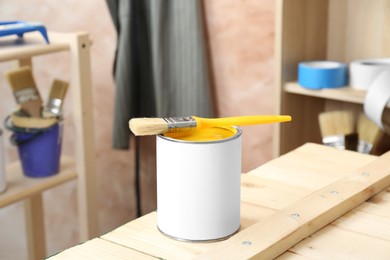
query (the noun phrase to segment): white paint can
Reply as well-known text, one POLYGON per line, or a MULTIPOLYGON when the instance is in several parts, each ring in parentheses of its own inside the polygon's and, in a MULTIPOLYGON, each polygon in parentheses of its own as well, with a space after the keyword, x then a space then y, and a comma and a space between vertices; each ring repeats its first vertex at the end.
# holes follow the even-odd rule
POLYGON ((0 193, 4 192, 6 189, 6 179, 5 174, 6 176, 5 169, 5 160, 4 143, 3 132, 1 128, 0 130, 0 193))
POLYGON ((242 130, 236 126, 227 128, 218 128, 215 136, 201 141, 182 140, 181 138, 169 137, 162 135, 157 135, 157 225, 160 231, 171 238, 187 241, 211 241, 224 239, 235 233, 240 228, 240 193, 242 130), (219 131, 231 131, 226 137, 221 138, 219 131))

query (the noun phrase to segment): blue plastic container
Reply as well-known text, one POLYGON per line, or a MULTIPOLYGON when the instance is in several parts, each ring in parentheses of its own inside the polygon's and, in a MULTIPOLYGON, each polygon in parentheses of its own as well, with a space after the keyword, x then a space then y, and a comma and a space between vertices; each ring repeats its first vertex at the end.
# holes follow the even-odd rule
POLYGON ((48 128, 37 131, 23 131, 23 129, 14 130, 12 137, 13 140, 17 146, 20 159, 24 175, 31 177, 46 177, 54 175, 59 172, 61 150, 62 136, 61 131, 62 123, 56 123, 56 124, 48 128))

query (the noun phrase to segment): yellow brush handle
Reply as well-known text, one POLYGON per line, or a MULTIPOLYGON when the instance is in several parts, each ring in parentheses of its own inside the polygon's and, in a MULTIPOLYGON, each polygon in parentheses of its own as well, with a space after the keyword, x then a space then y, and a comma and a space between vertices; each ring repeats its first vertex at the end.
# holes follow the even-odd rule
POLYGON ((291 116, 287 115, 258 115, 256 116, 244 116, 236 117, 214 118, 203 118, 192 116, 192 117, 197 123, 197 128, 203 128, 219 126, 240 126, 260 124, 266 124, 273 123, 286 122, 291 121, 291 116))

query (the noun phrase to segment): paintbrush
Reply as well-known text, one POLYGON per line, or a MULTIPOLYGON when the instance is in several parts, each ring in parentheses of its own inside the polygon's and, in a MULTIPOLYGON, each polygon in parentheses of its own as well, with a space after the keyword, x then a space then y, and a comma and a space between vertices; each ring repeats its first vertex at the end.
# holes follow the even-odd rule
POLYGON ((324 112, 319 114, 319 121, 322 139, 322 141, 325 145, 330 146, 337 148, 341 150, 352 150, 356 151, 358 139, 357 133, 355 132, 354 121, 354 116, 352 111, 333 111, 329 112, 324 112))
POLYGON ((363 113, 359 115, 357 127, 359 139, 358 147, 357 151, 362 153, 369 154, 373 149, 373 147, 376 147, 380 141, 384 136, 384 132, 372 121, 363 113))
POLYGON ((33 76, 30 67, 26 66, 14 70, 8 71, 4 74, 9 83, 13 91, 13 93, 17 103, 19 104, 22 110, 32 117, 41 117, 41 111, 42 101, 33 76))
POLYGON ((256 116, 244 116, 236 117, 214 118, 202 118, 194 116, 186 117, 153 118, 134 118, 129 121, 129 129, 136 135, 153 135, 171 132, 190 131, 191 129, 195 129, 199 130, 205 128, 221 126, 238 126, 273 123, 284 122, 291 121, 291 116, 285 115, 269 115, 271 116, 263 115, 258 115, 256 116))
POLYGON ((53 117, 57 117, 61 116, 62 112, 62 107, 64 99, 66 95, 67 91, 69 85, 68 82, 56 79, 55 79, 52 84, 49 96, 47 103, 43 109, 42 114, 43 117, 48 118, 53 117))

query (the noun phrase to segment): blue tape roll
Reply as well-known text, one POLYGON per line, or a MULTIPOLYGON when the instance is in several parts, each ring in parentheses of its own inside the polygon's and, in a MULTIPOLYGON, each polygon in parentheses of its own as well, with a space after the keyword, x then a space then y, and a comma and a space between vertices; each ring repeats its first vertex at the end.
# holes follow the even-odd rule
POLYGON ((313 61, 309 62, 303 62, 299 63, 298 70, 298 83, 303 87, 310 89, 335 88, 342 87, 348 85, 347 72, 347 64, 343 63, 331 61, 313 61))

